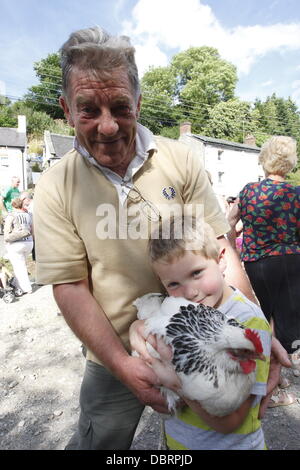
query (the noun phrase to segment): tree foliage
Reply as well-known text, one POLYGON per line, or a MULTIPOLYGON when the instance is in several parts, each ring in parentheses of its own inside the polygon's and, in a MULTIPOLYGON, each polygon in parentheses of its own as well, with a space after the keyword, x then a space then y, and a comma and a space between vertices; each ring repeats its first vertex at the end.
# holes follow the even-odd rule
MULTIPOLYGON (((248 133, 255 136, 257 145, 261 146, 271 135, 289 135, 294 137, 298 144, 298 155, 300 151, 300 113, 295 103, 291 99, 278 98, 275 93, 263 101, 258 99, 252 104, 238 99, 235 95, 237 80, 236 68, 230 63, 222 59, 216 49, 204 46, 197 48, 193 47, 174 55, 168 67, 152 67, 144 74, 141 83, 143 97, 140 118, 140 122, 150 128, 154 134, 158 134, 177 139, 179 135, 179 123, 187 120, 191 122, 193 133, 239 142, 243 142, 248 133)), ((58 100, 61 93, 61 70, 58 53, 54 53, 35 63, 34 67, 39 83, 30 88, 23 101, 12 104, 5 97, 0 97, 0 126, 17 127, 17 114, 26 114, 29 138, 41 138, 45 130, 74 136, 74 131, 67 125, 62 111, 58 104, 58 100)), ((298 181, 300 170, 300 161, 297 170, 290 177, 298 181)))
POLYGON ((204 125, 208 118, 210 110, 219 103, 233 98, 237 79, 236 69, 233 65, 222 59, 216 49, 209 47, 201 47, 197 48, 191 48, 174 56, 168 67, 151 68, 142 78, 142 88, 144 99, 144 104, 141 111, 141 116, 144 121, 149 121, 150 127, 156 131, 168 127, 172 127, 181 120, 189 119, 193 124, 193 128, 195 132, 199 131, 204 125))
POLYGON ((28 106, 37 111, 41 111, 46 113, 54 119, 62 119, 64 116, 63 112, 59 105, 58 101, 62 91, 62 76, 58 52, 50 54, 44 59, 34 64, 34 69, 40 83, 31 87, 28 91, 24 98, 24 100, 28 106))
POLYGON ((221 139, 232 140, 236 142, 243 142, 245 138, 248 134, 254 134, 257 130, 257 112, 251 109, 251 104, 237 99, 232 99, 228 101, 222 101, 209 111, 209 115, 207 123, 204 128, 203 131, 205 135, 221 139))

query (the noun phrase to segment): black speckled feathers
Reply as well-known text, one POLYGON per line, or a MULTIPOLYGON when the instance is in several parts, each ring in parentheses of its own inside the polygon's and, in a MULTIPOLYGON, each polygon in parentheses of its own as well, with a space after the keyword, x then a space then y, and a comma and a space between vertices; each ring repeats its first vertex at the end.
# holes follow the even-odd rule
POLYGON ((242 328, 238 322, 231 318, 230 319, 223 313, 211 307, 200 304, 197 307, 192 304, 180 307, 180 311, 171 317, 170 321, 166 328, 166 335, 171 341, 173 348, 173 358, 172 362, 177 373, 182 372, 187 375, 197 372, 204 374, 208 380, 213 380, 215 388, 217 385, 217 373, 215 365, 203 346, 212 344, 218 342, 225 323, 242 328))

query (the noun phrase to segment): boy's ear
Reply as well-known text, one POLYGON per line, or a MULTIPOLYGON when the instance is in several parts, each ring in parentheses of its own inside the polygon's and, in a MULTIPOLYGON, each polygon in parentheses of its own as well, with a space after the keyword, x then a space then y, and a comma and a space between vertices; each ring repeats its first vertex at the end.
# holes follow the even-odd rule
POLYGON ((224 248, 223 248, 220 253, 219 256, 219 266, 222 273, 224 273, 225 270, 227 266, 227 263, 225 257, 225 253, 226 249, 224 248))

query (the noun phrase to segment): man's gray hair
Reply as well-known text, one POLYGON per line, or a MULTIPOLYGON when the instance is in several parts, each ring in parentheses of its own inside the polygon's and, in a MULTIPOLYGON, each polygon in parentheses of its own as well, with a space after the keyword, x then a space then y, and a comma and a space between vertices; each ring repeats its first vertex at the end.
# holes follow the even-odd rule
POLYGON ((135 50, 127 36, 112 36, 99 26, 89 28, 76 31, 71 34, 69 38, 63 45, 60 50, 61 55, 62 77, 62 86, 64 95, 67 95, 70 73, 74 67, 84 70, 88 70, 94 73, 100 72, 105 78, 110 76, 110 72, 115 68, 120 67, 126 68, 136 101, 137 101, 140 94, 140 87, 137 68, 134 56, 135 50))

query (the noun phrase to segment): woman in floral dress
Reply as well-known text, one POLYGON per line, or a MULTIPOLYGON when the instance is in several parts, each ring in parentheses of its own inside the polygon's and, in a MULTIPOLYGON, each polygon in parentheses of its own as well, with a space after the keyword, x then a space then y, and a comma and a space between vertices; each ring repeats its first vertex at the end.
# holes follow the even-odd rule
MULTIPOLYGON (((274 136, 263 145, 258 159, 264 170, 266 178, 262 182, 249 183, 241 190, 238 201, 229 216, 230 226, 234 227, 240 218, 243 223, 243 240, 241 257, 253 288, 267 319, 273 321, 275 335, 290 355, 300 346, 300 187, 286 182, 286 175, 297 165, 296 143, 294 139, 284 136, 274 136)), ((292 394, 285 394, 279 389, 273 398, 273 406, 292 403, 292 394)))

